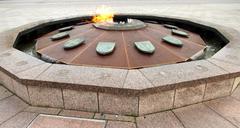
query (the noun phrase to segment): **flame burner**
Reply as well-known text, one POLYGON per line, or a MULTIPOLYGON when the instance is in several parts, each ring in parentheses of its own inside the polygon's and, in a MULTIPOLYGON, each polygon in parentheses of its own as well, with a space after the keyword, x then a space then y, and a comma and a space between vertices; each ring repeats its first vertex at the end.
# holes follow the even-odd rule
POLYGON ((124 17, 120 17, 116 16, 113 18, 113 22, 119 22, 117 23, 123 22, 127 23, 128 22, 128 18, 124 17))
POLYGON ((94 27, 105 30, 116 30, 114 31, 121 30, 134 30, 141 29, 147 26, 145 23, 139 20, 133 19, 129 19, 126 18, 122 19, 114 19, 114 22, 101 22, 92 24, 94 25, 94 27))

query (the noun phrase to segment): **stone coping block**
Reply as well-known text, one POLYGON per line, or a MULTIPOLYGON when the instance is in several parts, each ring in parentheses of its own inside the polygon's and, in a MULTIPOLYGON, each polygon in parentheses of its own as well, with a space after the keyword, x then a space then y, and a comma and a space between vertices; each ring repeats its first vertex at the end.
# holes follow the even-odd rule
POLYGON ((94 86, 103 87, 122 88, 125 79, 127 74, 127 70, 118 69, 104 68, 88 67, 80 66, 64 65, 58 64, 54 64, 44 72, 36 78, 36 80, 43 81, 56 82, 61 83, 76 84, 83 85, 85 88, 87 85, 94 86))
MULTIPOLYGON (((145 68, 139 70, 153 83, 155 87, 163 87, 167 88, 166 84, 167 85, 177 85, 178 86, 182 84, 180 83, 187 83, 191 84, 198 83, 203 83, 206 81, 213 80, 217 80, 216 78, 219 77, 218 80, 223 78, 228 78, 227 72, 220 68, 215 65, 212 64, 205 60, 201 60, 197 61, 194 61, 177 64, 169 65, 165 65, 157 67, 145 68)), ((171 88, 171 86, 167 87, 171 88)), ((174 87, 176 86, 172 86, 172 88, 174 87)))
MULTIPOLYGON (((215 32, 224 40, 229 43, 211 58, 206 60, 200 60, 182 63, 158 66, 132 70, 107 68, 56 64, 50 64, 26 54, 14 48, 13 49, 14 41, 19 39, 21 35, 25 34, 30 31, 46 26, 68 22, 77 22, 90 16, 82 16, 78 17, 71 17, 59 19, 51 19, 32 23, 4 32, 0 33, 0 80, 4 80, 4 78, 8 78, 3 84, 30 104, 38 106, 48 106, 52 107, 74 109, 98 112, 103 112, 117 114, 135 115, 144 114, 165 110, 194 103, 201 102, 204 93, 208 90, 210 99, 222 96, 220 95, 212 96, 211 89, 217 89, 218 85, 224 88, 231 90, 232 81, 225 84, 218 83, 218 81, 228 80, 239 77, 240 56, 239 52, 240 44, 240 33, 233 29, 194 19, 183 19, 176 17, 142 16, 146 18, 161 19, 164 21, 172 21, 194 26, 215 32), (147 108, 143 102, 141 106, 139 103, 143 97, 148 97, 152 94, 161 95, 167 91, 171 92, 169 95, 171 102, 162 109, 153 108, 148 110, 139 110, 139 108, 147 108), (95 96, 91 96, 93 100, 85 105, 77 105, 83 101, 86 101, 86 97, 90 95, 86 93, 76 95, 77 102, 65 102, 64 100, 74 96, 77 91, 90 92, 95 96), (181 95, 186 90, 181 88, 187 88, 192 91, 187 94, 195 97, 195 100, 188 99, 187 95, 181 95), (127 104, 124 100, 134 101, 134 104, 127 104), (18 90, 23 87, 24 92, 15 91, 14 88, 18 90), (173 104, 175 96, 177 96, 177 104, 173 104), (66 93, 62 90, 75 90, 73 91, 65 91, 66 93), (182 103, 186 98, 187 103, 182 103), (124 108, 130 108, 126 112, 124 108), (203 89, 204 84, 208 86, 203 89), (121 107, 116 107, 119 103, 121 107), (13 88, 11 84, 15 83, 13 88), (198 88, 197 85, 203 85, 198 88), (196 89, 200 91, 195 93, 196 89), (73 92, 71 96, 69 92, 73 92), (215 82, 216 84, 209 85, 215 82), (93 104, 96 106, 91 106, 93 104)), ((157 99, 155 96, 150 97, 149 103, 157 99)), ((140 16, 129 15, 129 16, 138 18, 140 16)))
POLYGON ((1 53, 0 56, 0 66, 2 70, 12 75, 13 75, 22 71, 24 71, 30 69, 30 68, 38 66, 44 63, 43 61, 26 54, 14 48, 12 48, 6 51, 1 53))
POLYGON ((237 43, 239 44, 235 43, 230 44, 232 43, 228 44, 218 52, 211 58, 216 59, 229 63, 234 64, 240 66, 240 55, 239 57, 240 53, 240 47, 239 43, 237 43))
POLYGON ((219 59, 211 58, 207 60, 209 61, 209 62, 218 66, 228 72, 230 77, 236 77, 240 76, 240 65, 232 64, 234 63, 229 63, 225 61, 219 59))

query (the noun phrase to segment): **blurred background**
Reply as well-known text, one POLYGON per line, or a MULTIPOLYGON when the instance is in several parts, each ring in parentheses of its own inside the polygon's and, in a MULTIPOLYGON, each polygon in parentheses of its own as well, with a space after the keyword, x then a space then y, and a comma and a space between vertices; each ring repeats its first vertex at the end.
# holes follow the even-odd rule
POLYGON ((144 14, 164 16, 174 16, 181 17, 194 18, 227 26, 240 30, 240 0, 0 0, 0 31, 3 31, 32 22, 40 20, 57 18, 64 17, 84 15, 90 15, 94 14, 97 7, 103 5, 111 6, 116 13, 129 13, 144 14))

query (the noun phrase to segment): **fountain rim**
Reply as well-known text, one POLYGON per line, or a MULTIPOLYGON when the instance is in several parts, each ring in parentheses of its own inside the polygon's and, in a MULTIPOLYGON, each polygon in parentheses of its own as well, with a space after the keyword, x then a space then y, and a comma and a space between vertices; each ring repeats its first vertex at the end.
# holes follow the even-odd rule
MULTIPOLYGON (((115 93, 133 95, 140 95, 147 94, 160 91, 164 91, 176 88, 184 87, 189 86, 193 86, 197 83, 199 84, 204 83, 207 81, 214 81, 226 79, 233 77, 240 73, 240 72, 227 72, 218 65, 211 63, 214 61, 223 60, 227 62, 230 60, 225 60, 222 56, 226 55, 225 50, 230 48, 235 49, 231 46, 237 45, 240 40, 236 34, 240 35, 236 30, 222 26, 214 24, 193 19, 189 19, 185 18, 183 19, 174 17, 170 18, 169 17, 151 16, 154 18, 162 18, 165 20, 167 19, 171 21, 174 20, 197 25, 201 27, 207 27, 206 29, 212 30, 220 34, 222 33, 226 34, 222 38, 230 42, 223 49, 219 51, 216 55, 209 59, 205 60, 201 60, 176 64, 173 64, 140 69, 129 71, 125 69, 116 69, 96 67, 80 66, 63 65, 55 64, 47 64, 16 49, 12 47, 13 43, 20 38, 20 36, 34 29, 51 24, 57 23, 58 24, 64 21, 68 21, 75 20, 81 18, 89 18, 89 16, 83 16, 81 17, 69 18, 64 18, 60 20, 48 20, 40 21, 19 27, 5 33, 9 34, 12 38, 5 43, 11 43, 11 46, 4 49, 1 55, 6 57, 7 53, 16 55, 17 56, 21 56, 21 58, 27 58, 28 66, 30 62, 39 64, 32 67, 34 68, 28 68, 28 70, 19 72, 20 71, 15 71, 16 67, 11 68, 6 65, 1 65, 1 71, 5 73, 14 79, 25 85, 29 86, 33 86, 41 84, 41 86, 68 88, 74 88, 86 90, 115 93), (190 68, 195 69, 200 66, 201 67, 207 67, 210 65, 220 71, 213 73, 207 76, 200 76, 194 73, 192 73, 191 79, 184 77, 183 79, 173 80, 166 80, 160 83, 159 81, 155 81, 160 76, 154 76, 156 72, 165 71, 179 68, 184 69, 188 69, 190 68), (53 78, 45 77, 50 73, 56 74, 59 70, 59 69, 69 68, 68 77, 76 77, 76 74, 72 73, 76 71, 87 72, 99 79, 94 81, 91 78, 90 80, 74 81, 64 80, 60 77, 53 78), (146 81, 148 86, 138 87, 131 87, 131 83, 126 83, 126 79, 128 78, 131 73, 136 73, 135 79, 141 81, 146 81), (23 76, 24 72, 35 70, 37 66, 41 66, 46 65, 49 67, 46 69, 36 77, 30 76, 23 76), (154 72, 149 74, 151 75, 146 77, 146 74, 150 72, 150 70, 154 72), (137 79, 137 75, 143 76, 137 79), (109 83, 103 86, 102 83, 109 83), (118 82, 112 82, 112 80, 116 80, 118 82), (157 78, 151 79, 151 77, 157 77, 157 78), (98 74, 96 71, 102 72, 98 74), (225 37, 226 35, 228 39, 225 37)), ((127 15, 125 16, 139 17, 139 15, 127 15)), ((189 72, 183 72, 184 75, 189 75, 189 72)), ((207 73, 208 72, 215 69, 208 69, 207 73)), ((11 61, 11 55, 10 55, 8 60, 11 61)), ((205 71, 200 69, 200 73, 205 71)), ((173 75, 171 79, 176 78, 173 75)), ((15 63, 13 62, 5 62, 8 63, 15 63)), ((150 15, 145 17, 151 17, 150 15)), ((237 56, 236 54, 231 56, 237 56)))

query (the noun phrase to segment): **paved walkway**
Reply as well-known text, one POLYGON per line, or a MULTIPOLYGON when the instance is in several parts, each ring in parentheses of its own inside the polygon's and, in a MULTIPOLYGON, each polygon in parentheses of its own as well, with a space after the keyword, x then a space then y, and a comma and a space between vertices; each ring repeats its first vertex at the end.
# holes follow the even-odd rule
POLYGON ((224 97, 219 99, 197 104, 188 106, 170 111, 161 112, 139 117, 124 116, 95 113, 67 110, 52 108, 48 108, 34 107, 30 106, 25 103, 2 86, 0 86, 0 128, 67 128, 240 128, 240 86, 236 89, 232 96, 224 97))
POLYGON ((94 14, 95 10, 98 5, 105 4, 113 7, 116 13, 130 13, 145 14, 160 15, 173 16, 194 18, 215 23, 218 24, 227 26, 232 27, 240 31, 240 23, 239 25, 240 17, 240 1, 236 0, 197 0, 192 2, 189 0, 180 4, 171 4, 175 2, 180 3, 179 0, 169 0, 167 3, 162 0, 153 0, 145 2, 143 0, 139 1, 135 0, 131 1, 127 0, 123 0, 119 1, 115 0, 110 1, 106 0, 99 2, 99 0, 83 0, 79 1, 73 0, 67 3, 66 0, 56 1, 58 0, 51 0, 48 2, 41 0, 29 1, 31 0, 25 0, 21 2, 20 0, 13 0, 7 1, 3 0, 5 1, 0 1, 0 31, 6 30, 32 22, 40 20, 55 18, 73 16, 90 14, 94 14))

